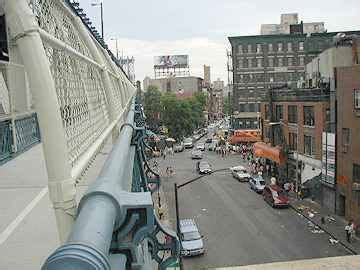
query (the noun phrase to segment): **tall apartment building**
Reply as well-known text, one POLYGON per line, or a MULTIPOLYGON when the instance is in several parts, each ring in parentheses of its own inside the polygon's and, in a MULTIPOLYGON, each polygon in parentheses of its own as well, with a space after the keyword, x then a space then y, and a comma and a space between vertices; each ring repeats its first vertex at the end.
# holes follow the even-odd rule
POLYGON ((345 215, 347 219, 352 219, 358 222, 360 218, 360 139, 360 75, 360 68, 359 57, 357 62, 350 66, 337 68, 337 134, 336 173, 337 199, 337 213, 345 215))
POLYGON ((210 66, 205 65, 203 66, 204 68, 204 83, 205 85, 203 86, 207 87, 210 87, 211 85, 211 79, 210 70, 210 66))
POLYGON ((224 90, 225 86, 224 85, 224 81, 220 80, 220 78, 219 78, 215 81, 213 81, 213 88, 216 90, 224 90))
MULTIPOLYGON (((290 34, 291 30, 291 26, 299 24, 298 19, 298 14, 296 13, 290 13, 288 14, 281 14, 281 20, 280 24, 263 24, 262 23, 260 33, 261 31, 261 35, 265 35, 290 34)), ((301 23, 303 27, 303 33, 307 34, 312 33, 322 33, 326 31, 324 24, 324 22, 315 22, 305 23, 301 22, 301 23)))
MULTIPOLYGON (((272 87, 280 86, 286 84, 291 88, 295 88, 299 81, 305 80, 305 64, 309 62, 320 53, 326 49, 332 46, 334 37, 340 32, 327 32, 329 33, 297 34, 265 35, 246 36, 228 37, 232 47, 233 95, 233 105, 234 111, 243 112, 249 111, 250 107, 256 110, 259 110, 259 102, 265 98, 266 90, 272 87), (250 106, 249 103, 254 104, 250 106)), ((348 35, 353 34, 359 34, 359 31, 342 32, 348 35)))

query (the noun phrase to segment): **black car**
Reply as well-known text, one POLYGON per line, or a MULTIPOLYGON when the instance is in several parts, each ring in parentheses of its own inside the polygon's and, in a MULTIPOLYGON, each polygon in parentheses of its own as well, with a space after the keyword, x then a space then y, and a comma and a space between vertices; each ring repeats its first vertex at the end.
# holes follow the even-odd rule
POLYGON ((212 173, 212 169, 210 165, 207 161, 200 161, 196 163, 196 168, 199 174, 210 174, 212 173))

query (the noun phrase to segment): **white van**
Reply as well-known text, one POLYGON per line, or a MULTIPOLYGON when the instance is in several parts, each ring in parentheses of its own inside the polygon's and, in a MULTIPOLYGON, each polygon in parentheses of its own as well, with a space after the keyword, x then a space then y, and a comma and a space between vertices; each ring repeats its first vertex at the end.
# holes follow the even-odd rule
POLYGON ((202 237, 199 232, 198 228, 194 220, 192 219, 181 219, 180 222, 181 245, 181 254, 184 256, 193 256, 200 255, 204 254, 204 246, 203 242, 202 237))

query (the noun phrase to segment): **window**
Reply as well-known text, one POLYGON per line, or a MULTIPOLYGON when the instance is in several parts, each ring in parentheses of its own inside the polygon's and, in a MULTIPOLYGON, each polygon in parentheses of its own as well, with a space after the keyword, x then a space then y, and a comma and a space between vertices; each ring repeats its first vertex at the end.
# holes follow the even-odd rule
POLYGON ((283 119, 283 105, 276 105, 275 110, 275 115, 276 121, 279 121, 283 119))
POLYGON ((290 150, 297 150, 297 135, 298 134, 294 133, 289 132, 289 146, 290 150))
POLYGON ((283 49, 283 44, 282 43, 278 43, 278 50, 280 53, 283 49))
POLYGON ((269 58, 268 61, 269 61, 268 64, 269 62, 269 67, 273 67, 274 65, 274 59, 273 58, 269 58))
POLYGON ((300 56, 299 60, 299 64, 300 66, 304 66, 304 56, 300 56))
POLYGON ((355 182, 359 183, 360 181, 360 165, 356 164, 353 164, 353 182, 355 182))
POLYGON ((304 153, 305 155, 314 156, 315 152, 315 142, 314 137, 306 135, 304 135, 304 153))
POLYGON ((248 67, 251 68, 252 66, 252 59, 248 59, 248 67))
POLYGON ((298 119, 297 110, 297 106, 295 105, 289 105, 288 108, 288 122, 291 123, 297 123, 297 117, 298 119))
POLYGON ((248 44, 248 53, 251 53, 252 52, 252 48, 251 44, 248 44))
POLYGON ((293 59, 294 58, 290 57, 288 59, 288 66, 292 66, 293 64, 293 59))
POLYGON ((239 68, 242 68, 243 66, 243 59, 239 59, 239 65, 238 63, 239 68))
POLYGON ((265 104, 265 120, 268 120, 269 118, 269 105, 265 104))
POLYGON ((356 109, 360 109, 360 89, 355 89, 354 92, 354 108, 356 109))
POLYGON ((238 45, 238 53, 241 54, 243 53, 243 47, 240 43, 240 45, 238 45))
POLYGON ((255 112, 255 103, 249 103, 249 112, 255 112))
POLYGON ((343 146, 348 146, 350 143, 350 129, 348 128, 342 128, 342 142, 343 146))
POLYGON ((257 44, 257 47, 256 52, 259 53, 261 52, 261 44, 257 44))
POLYGON ((313 126, 315 125, 314 108, 313 106, 305 106, 303 107, 304 111, 304 125, 309 126, 313 126))
POLYGON ((326 111, 326 118, 325 116, 326 122, 329 122, 327 123, 331 124, 330 121, 331 121, 331 117, 330 108, 327 108, 326 111))
POLYGON ((262 67, 262 59, 257 59, 257 67, 260 67, 258 68, 262 67))
POLYGON ((299 51, 303 51, 304 49, 304 42, 299 42, 299 51))
POLYGON ((246 104, 242 103, 240 104, 239 105, 239 111, 241 112, 245 112, 245 105, 246 104))
POLYGON ((283 58, 278 58, 278 67, 282 67, 283 65, 283 58))
POLYGON ((287 51, 290 52, 292 51, 292 44, 290 41, 287 45, 287 51))
POLYGON ((268 44, 268 48, 269 52, 273 52, 273 44, 268 44))

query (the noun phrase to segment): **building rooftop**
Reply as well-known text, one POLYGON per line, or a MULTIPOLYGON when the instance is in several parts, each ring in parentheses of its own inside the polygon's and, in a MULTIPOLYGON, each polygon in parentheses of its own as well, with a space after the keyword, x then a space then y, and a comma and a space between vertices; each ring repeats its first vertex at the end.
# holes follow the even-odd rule
MULTIPOLYGON (((314 102, 325 101, 329 101, 330 95, 330 91, 329 87, 325 86, 321 88, 298 89, 275 89, 271 90, 272 101, 276 101, 278 102, 285 101, 283 102, 290 101, 310 101, 314 102)), ((269 93, 268 96, 269 98, 269 93)))
POLYGON ((229 42, 232 44, 232 42, 237 40, 238 39, 257 39, 261 40, 266 39, 271 39, 288 37, 297 38, 304 38, 304 40, 307 36, 316 38, 317 37, 330 37, 334 36, 339 33, 344 33, 347 35, 356 34, 360 34, 360 30, 355 30, 353 31, 346 31, 326 32, 322 33, 302 34, 283 34, 263 35, 252 35, 238 36, 234 36, 228 37, 229 42))

